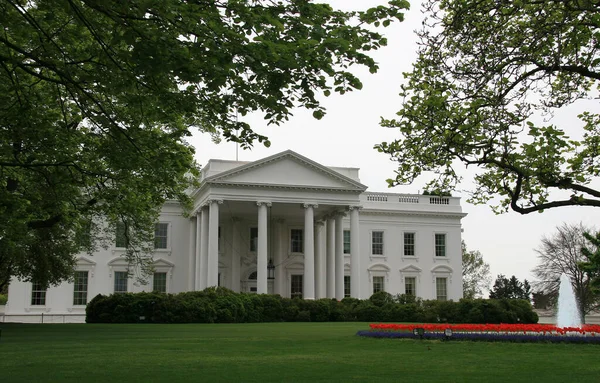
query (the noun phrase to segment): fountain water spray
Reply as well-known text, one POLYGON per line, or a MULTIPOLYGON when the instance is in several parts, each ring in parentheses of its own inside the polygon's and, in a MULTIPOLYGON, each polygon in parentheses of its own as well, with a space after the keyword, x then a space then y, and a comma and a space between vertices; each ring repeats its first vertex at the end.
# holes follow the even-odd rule
POLYGON ((560 278, 560 283, 558 303, 557 323, 557 327, 581 327, 582 323, 576 299, 569 277, 563 273, 560 278))

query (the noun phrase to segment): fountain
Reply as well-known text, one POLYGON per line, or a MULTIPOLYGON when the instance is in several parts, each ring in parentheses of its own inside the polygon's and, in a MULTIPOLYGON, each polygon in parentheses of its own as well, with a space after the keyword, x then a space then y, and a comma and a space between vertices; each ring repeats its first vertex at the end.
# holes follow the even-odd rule
POLYGON ((558 301, 557 327, 575 327, 580 328, 582 324, 578 308, 576 299, 569 277, 563 273, 560 278, 559 296, 558 301))

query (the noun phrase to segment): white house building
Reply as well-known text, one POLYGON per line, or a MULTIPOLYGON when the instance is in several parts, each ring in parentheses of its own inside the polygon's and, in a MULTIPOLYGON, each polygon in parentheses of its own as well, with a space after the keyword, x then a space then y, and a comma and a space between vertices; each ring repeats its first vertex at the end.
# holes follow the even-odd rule
POLYGON ((236 291, 276 294, 286 297, 301 297, 308 299, 354 297, 364 299, 381 290, 394 294, 412 294, 425 299, 458 300, 462 294, 461 218, 466 215, 461 209, 459 198, 370 192, 360 182, 357 168, 326 167, 290 150, 253 162, 210 160, 202 170, 200 187, 193 192, 194 208, 191 217, 185 217, 180 206, 173 202, 166 203, 157 224, 154 257, 155 271, 146 285, 137 283, 129 275, 122 242, 117 238, 113 248, 99 251, 92 256, 82 255, 78 258, 75 281, 44 290, 34 284, 13 280, 10 285, 4 321, 49 322, 84 321, 86 303, 98 294, 149 291, 172 293, 197 290, 219 285, 236 291))

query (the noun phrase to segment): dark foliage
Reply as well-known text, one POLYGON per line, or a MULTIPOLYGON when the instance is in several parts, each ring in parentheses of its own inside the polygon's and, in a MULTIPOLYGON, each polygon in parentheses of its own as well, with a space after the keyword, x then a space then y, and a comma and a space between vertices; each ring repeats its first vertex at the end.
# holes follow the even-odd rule
POLYGON ((330 299, 308 300, 283 298, 277 295, 262 295, 242 293, 236 293, 224 288, 210 288, 203 291, 174 294, 149 293, 98 295, 88 303, 86 310, 86 322, 91 323, 136 323, 140 322, 161 323, 246 323, 269 322, 313 322, 346 321, 381 322, 471 323, 537 323, 538 318, 530 303, 524 300, 463 299, 458 302, 424 301, 417 299, 409 300, 404 296, 395 297, 378 293, 366 300, 346 298, 341 301, 330 299))

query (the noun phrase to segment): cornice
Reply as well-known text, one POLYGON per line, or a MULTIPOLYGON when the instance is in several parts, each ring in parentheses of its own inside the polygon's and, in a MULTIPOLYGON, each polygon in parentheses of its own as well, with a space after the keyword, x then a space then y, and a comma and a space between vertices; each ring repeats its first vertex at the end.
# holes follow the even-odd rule
POLYGON ((467 213, 459 212, 426 211, 404 210, 389 210, 367 209, 366 208, 361 211, 361 214, 381 215, 383 216, 387 215, 420 216, 436 217, 453 218, 457 218, 461 219, 468 215, 467 213))
POLYGON ((245 182, 210 181, 209 181, 202 184, 195 194, 197 194, 208 187, 213 186, 220 186, 236 188, 246 188, 264 189, 287 190, 295 190, 318 191, 336 192, 348 194, 355 194, 359 195, 363 192, 361 189, 355 188, 327 187, 303 185, 270 184, 264 184, 245 182))

